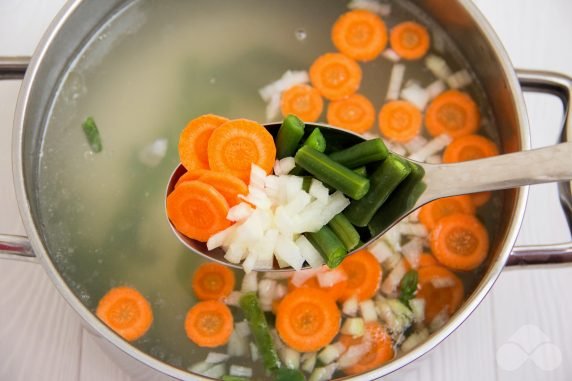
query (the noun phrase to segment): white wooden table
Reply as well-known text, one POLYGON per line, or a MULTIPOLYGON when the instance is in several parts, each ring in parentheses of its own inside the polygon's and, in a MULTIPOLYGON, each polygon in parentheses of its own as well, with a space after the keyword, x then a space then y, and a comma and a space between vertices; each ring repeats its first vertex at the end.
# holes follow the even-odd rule
MULTIPOLYGON (((572 300, 569 289, 572 285, 572 267, 553 270, 511 270, 503 273, 492 292, 472 316, 452 335, 429 355, 391 376, 389 380, 459 381, 507 380, 530 381, 534 380, 557 381, 572 380, 572 300)), ((98 380, 118 381, 130 379, 94 342, 90 335, 81 327, 80 320, 54 288, 39 265, 20 262, 5 261, 0 263, 0 381, 41 380, 47 381, 98 380)), ((572 74, 572 0, 474 0, 498 33, 516 67, 546 69, 572 74)), ((30 55, 44 30, 64 0, 0 0, 0 55, 30 55)), ((10 149, 12 119, 19 82, 0 83, 0 233, 24 234, 12 187, 10 149)), ((559 242, 571 239, 557 200, 556 187, 549 185, 532 188, 524 226, 519 237, 519 244, 559 242)), ((533 146, 541 146, 556 142, 562 108, 556 100, 541 96, 529 96, 527 100, 532 125, 533 146)))

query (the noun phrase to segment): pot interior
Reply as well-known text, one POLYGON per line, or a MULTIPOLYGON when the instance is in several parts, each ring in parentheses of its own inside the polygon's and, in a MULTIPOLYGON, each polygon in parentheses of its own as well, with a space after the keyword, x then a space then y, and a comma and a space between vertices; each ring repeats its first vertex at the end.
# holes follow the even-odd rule
MULTIPOLYGON (((184 371, 205 358, 210 349, 199 348, 186 337, 183 326, 186 312, 196 301, 190 286, 193 272, 204 260, 187 252, 170 230, 164 211, 165 187, 172 169, 178 164, 177 144, 181 130, 191 118, 207 113, 265 121, 265 105, 257 90, 280 77, 286 70, 306 70, 318 55, 335 50, 330 40, 331 25, 347 8, 347 1, 319 0, 306 1, 206 0, 160 2, 147 0, 128 2, 79 2, 68 8, 67 18, 40 59, 31 84, 23 127, 23 174, 33 223, 51 264, 84 307, 94 312, 100 299, 112 286, 132 285, 149 299, 155 315, 153 326, 145 336, 132 344, 145 354, 184 371), (101 134, 103 152, 92 153, 80 126, 89 115, 95 119, 101 134), (164 158, 152 149, 167 144, 164 158)), ((444 57, 453 70, 468 69, 476 79, 465 90, 478 102, 482 117, 481 133, 495 141, 504 152, 519 150, 523 145, 516 97, 502 53, 493 49, 462 3, 425 0, 420 2, 392 2, 391 16, 383 17, 389 28, 401 21, 415 20, 429 27, 433 41, 432 53, 444 57)), ((460 273, 468 300, 476 289, 480 297, 507 257, 505 246, 510 238, 520 201, 516 191, 496 192, 490 202, 477 210, 491 237, 491 249, 486 263, 474 271, 460 273)), ((359 91, 372 100, 377 112, 384 101, 393 62, 380 58, 362 65, 365 76, 359 91)), ((406 62, 407 77, 426 87, 435 79, 421 62, 406 62)), ((264 376, 260 361, 253 363, 249 355, 233 360, 233 364, 253 367, 257 379, 264 376)), ((232 307, 236 323, 244 318, 237 307, 232 307)), ((239 286, 242 272, 235 272, 239 286)), ((319 121, 326 122, 325 111, 319 121)), ((370 131, 378 133, 377 124, 370 131)))

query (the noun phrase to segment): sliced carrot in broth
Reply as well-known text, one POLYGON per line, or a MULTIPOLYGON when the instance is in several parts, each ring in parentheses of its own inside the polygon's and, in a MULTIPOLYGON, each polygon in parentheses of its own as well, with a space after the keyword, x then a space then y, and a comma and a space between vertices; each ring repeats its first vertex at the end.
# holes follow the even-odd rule
POLYGON ((359 61, 370 61, 378 57, 385 48, 388 42, 387 29, 382 19, 377 15, 371 12, 364 10, 352 10, 341 15, 335 23, 332 29, 332 41, 338 50, 349 57, 359 61))
POLYGON ((308 85, 300 84, 292 87, 284 92, 281 99, 281 111, 284 118, 288 115, 293 114, 305 122, 314 122, 318 120, 323 110, 323 99, 318 90, 308 85))
POLYGON ((369 99, 362 95, 357 93, 351 95, 346 98, 336 101, 332 101, 329 105, 327 113, 327 120, 329 124, 338 127, 347 129, 357 133, 363 133, 371 128, 375 121, 375 110, 373 105, 369 99))
POLYGON ((228 121, 226 118, 211 114, 207 114, 191 120, 183 130, 180 136, 178 147, 181 162, 186 169, 189 170, 200 168, 205 169, 209 168, 207 149, 207 143, 213 131, 222 124, 228 121))
POLYGON ((326 98, 330 100, 339 100, 356 92, 359 88, 362 78, 362 69, 356 61, 341 53, 326 53, 316 59, 311 66, 309 73, 312 85, 326 98))

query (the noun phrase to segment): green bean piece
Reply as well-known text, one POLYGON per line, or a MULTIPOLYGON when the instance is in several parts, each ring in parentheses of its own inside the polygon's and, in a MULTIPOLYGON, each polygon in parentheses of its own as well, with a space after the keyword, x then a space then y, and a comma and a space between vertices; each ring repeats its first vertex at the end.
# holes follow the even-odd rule
POLYGON ((295 155, 296 164, 300 166, 319 180, 328 185, 340 191, 349 197, 355 200, 359 200, 366 195, 370 187, 369 180, 357 174, 350 169, 334 161, 324 154, 308 146, 302 146, 295 155))
POLYGON ((305 233, 306 237, 310 242, 318 251, 321 255, 329 268, 334 268, 338 266, 346 256, 347 251, 344 245, 332 230, 326 225, 321 228, 318 232, 305 233))
POLYGON ((309 192, 312 183, 312 179, 314 179, 310 176, 303 176, 303 181, 302 188, 305 192, 309 192))
POLYGON ((409 301, 414 298, 415 294, 417 290, 418 282, 418 272, 415 270, 409 270, 403 277, 400 283, 400 289, 399 300, 409 308, 410 308, 409 301))
POLYGON ((360 241, 360 237, 359 233, 342 212, 333 218, 328 224, 328 226, 340 240, 344 245, 347 251, 351 251, 357 247, 360 241))
POLYGON ((343 150, 331 153, 329 157, 333 160, 349 168, 353 169, 368 164, 379 161, 383 161, 388 155, 389 151, 383 142, 379 137, 375 139, 369 140, 357 144, 343 150))
POLYGON ((93 117, 87 117, 83 123, 82 128, 87 139, 91 149, 93 153, 98 153, 102 151, 102 144, 100 134, 96 124, 93 117))
POLYGON ((225 375, 222 377, 222 381, 250 381, 250 379, 248 378, 236 376, 229 375, 225 375))
POLYGON ((424 176, 424 171, 422 167, 413 163, 407 162, 411 169, 411 173, 407 177, 392 193, 386 202, 382 205, 368 224, 369 231, 373 237, 390 227, 405 213, 411 210, 421 195, 426 190, 426 185, 422 180, 424 176))
POLYGON ((256 344, 263 360, 264 366, 269 370, 274 370, 280 368, 280 361, 273 342, 265 315, 259 304, 256 294, 252 292, 247 292, 239 300, 239 304, 248 322, 256 344))
POLYGON ((390 154, 378 167, 370 177, 371 187, 367 195, 358 201, 353 201, 346 209, 344 213, 351 223, 356 226, 362 227, 367 226, 370 221, 376 212, 383 204, 392 192, 407 176, 412 171, 407 162, 396 155, 390 154))
POLYGON ((366 166, 362 166, 360 167, 353 170, 353 171, 359 175, 367 178, 367 170, 366 166))
POLYGON ((303 144, 304 146, 308 146, 318 151, 323 153, 325 151, 326 147, 326 141, 324 137, 319 128, 314 128, 314 129, 310 134, 303 144))
POLYGON ((280 159, 294 155, 304 134, 304 129, 305 127, 304 122, 294 115, 288 115, 284 120, 277 134, 276 141, 277 158, 280 159))
POLYGON ((305 381, 305 376, 300 370, 296 369, 284 368, 280 368, 273 372, 273 380, 276 381, 305 381))

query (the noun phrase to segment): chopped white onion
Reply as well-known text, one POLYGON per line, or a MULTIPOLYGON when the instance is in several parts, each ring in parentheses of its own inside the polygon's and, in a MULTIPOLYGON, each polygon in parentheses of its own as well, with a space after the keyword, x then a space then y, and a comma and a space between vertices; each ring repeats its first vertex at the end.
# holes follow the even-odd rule
POLYGON ((400 225, 398 224, 393 227, 389 230, 383 235, 383 238, 388 245, 392 248, 394 252, 399 252, 401 249, 401 240, 400 225))
POLYGON ((384 240, 380 239, 376 241, 368 247, 368 251, 370 251, 375 257, 379 263, 383 262, 394 254, 393 250, 389 246, 384 240))
POLYGON ((443 150, 447 145, 451 143, 452 139, 451 137, 445 134, 441 134, 430 141, 418 151, 409 156, 409 159, 417 161, 422 162, 428 157, 433 155, 443 150))
POLYGON ((419 223, 406 222, 402 222, 400 228, 401 235, 419 237, 424 238, 428 236, 428 230, 423 224, 419 223))
POLYGON ((430 100, 434 99, 435 98, 442 93, 447 89, 447 87, 444 81, 440 79, 439 79, 429 84, 425 89, 428 95, 430 100))
POLYGON ((375 138, 380 138, 380 135, 376 133, 368 131, 365 132, 361 134, 364 139, 368 140, 377 139, 375 138))
POLYGON ((272 309, 273 298, 275 293, 276 281, 269 279, 262 279, 259 283, 258 289, 259 299, 261 307, 264 311, 271 311, 272 309))
POLYGON ((230 208, 226 216, 227 220, 235 222, 244 220, 249 217, 253 213, 254 209, 247 203, 242 202, 230 208))
POLYGON ((303 178, 299 176, 280 176, 286 178, 286 201, 289 202, 291 201, 301 192, 305 193, 302 188, 303 188, 303 178))
POLYGON ((279 116, 281 107, 281 94, 279 93, 275 93, 277 94, 272 94, 266 105, 265 112, 266 119, 267 121, 271 121, 275 119, 279 116))
POLYGON ((381 291, 386 295, 393 295, 395 292, 401 281, 406 272, 406 268, 403 260, 400 260, 397 265, 393 268, 381 285, 381 291))
POLYGON ((425 305, 426 303, 424 299, 418 298, 414 298, 409 301, 409 304, 413 313, 413 320, 416 322, 420 323, 424 321, 425 317, 425 305))
POLYGON ((365 331, 365 324, 363 318, 349 318, 345 319, 340 331, 342 334, 349 335, 353 337, 360 337, 364 335, 365 331))
POLYGON ((365 323, 366 322, 372 322, 377 320, 377 314, 373 300, 369 299, 363 301, 359 303, 359 307, 360 313, 365 323))
POLYGON ((266 171, 257 165, 252 162, 250 170, 249 185, 249 189, 254 188, 262 191, 265 187, 265 180, 267 176, 266 171))
POLYGON ((265 232, 264 237, 255 243, 252 248, 253 252, 257 253, 255 268, 259 270, 270 269, 273 267, 274 251, 276 243, 276 240, 279 234, 278 230, 274 229, 270 229, 265 232))
POLYGON ((381 3, 376 0, 351 0, 348 4, 348 9, 362 9, 367 10, 371 12, 376 13, 381 16, 389 16, 391 13, 391 4, 387 3, 381 3))
POLYGON ((425 64, 427 68, 431 71, 434 76, 442 80, 446 80, 452 73, 446 61, 442 58, 438 56, 434 55, 428 55, 425 60, 425 64))
POLYGON ((301 369, 307 373, 311 373, 314 369, 316 363, 317 357, 317 353, 315 352, 307 352, 301 355, 301 361, 302 362, 301 369))
POLYGON ((245 258, 245 257, 247 253, 245 245, 239 242, 233 242, 228 248, 225 253, 225 254, 224 258, 230 262, 236 264, 240 263, 243 258, 245 258))
POLYGON ((449 319, 449 315, 446 308, 445 308, 435 316, 431 322, 430 321, 429 329, 432 333, 444 326, 449 319))
POLYGON ((300 251, 300 253, 302 256, 308 263, 311 267, 315 269, 319 269, 324 263, 324 259, 311 243, 307 239, 304 235, 300 235, 295 242, 300 251))
POLYGON ((285 346, 280 351, 280 358, 284 366, 291 369, 298 369, 300 365, 300 353, 289 347, 285 346))
POLYGON ((257 361, 259 357, 259 353, 257 345, 253 342, 249 342, 249 345, 251 356, 252 361, 255 362, 257 361))
POLYGON ((209 352, 205 360, 206 363, 214 364, 218 363, 223 362, 229 359, 231 357, 227 354, 214 352, 209 352))
POLYGON ((361 358, 370 351, 371 347, 371 343, 364 340, 362 343, 355 345, 350 346, 346 352, 339 358, 338 363, 339 367, 342 369, 352 366, 358 363, 361 358))
POLYGON ((338 268, 320 272, 317 275, 317 279, 320 287, 325 288, 332 287, 338 283, 347 280, 347 275, 342 269, 338 267, 338 268))
POLYGON ((149 167, 155 167, 159 165, 164 158, 166 154, 168 146, 168 140, 164 138, 160 138, 162 139, 157 139, 150 144, 141 149, 138 156, 140 162, 149 167))
POLYGON ((421 330, 422 331, 415 332, 410 335, 402 344, 400 348, 400 350, 404 353, 406 353, 410 351, 422 343, 429 337, 429 333, 426 328, 421 330))
POLYGON ((314 269, 310 269, 298 271, 293 274, 291 278, 291 281, 292 285, 298 288, 302 286, 307 280, 315 276, 320 272, 324 271, 321 266, 320 268, 314 269))
POLYGON ((309 76, 307 71, 291 71, 289 70, 284 73, 281 78, 265 86, 258 91, 262 99, 267 102, 271 100, 271 98, 277 94, 279 95, 286 90, 296 85, 310 82, 309 81, 309 76))
POLYGON ((278 333, 277 333, 276 329, 271 329, 271 331, 270 331, 273 341, 274 345, 276 348, 276 350, 279 350, 286 346, 285 345, 282 340, 278 333))
POLYGON ((324 203, 324 204, 328 202, 329 195, 329 191, 327 187, 320 181, 314 178, 313 178, 310 186, 309 193, 319 201, 324 203))
POLYGON ((400 97, 416 106, 419 110, 424 110, 426 106, 429 101, 429 95, 427 91, 417 83, 413 83, 401 89, 400 97))
POLYGON ((242 283, 241 291, 244 292, 256 292, 258 288, 258 284, 257 273, 255 272, 250 272, 252 273, 245 274, 243 278, 242 283))
POLYGON ((455 281, 449 277, 435 277, 431 279, 431 283, 433 287, 438 289, 443 288, 449 288, 455 286, 455 281))
POLYGON ((302 268, 304 261, 299 249, 294 242, 291 237, 280 234, 277 239, 276 244, 275 250, 275 254, 278 260, 282 260, 294 269, 299 270, 302 268))
POLYGON ((394 153, 402 156, 406 155, 407 151, 404 146, 399 143, 393 141, 385 140, 384 138, 384 142, 387 147, 390 151, 394 153))
POLYGON ((419 262, 423 249, 423 242, 419 237, 414 237, 405 244, 403 245, 402 250, 403 255, 407 260, 413 269, 417 269, 419 266, 419 262))
POLYGON ((285 157, 285 158, 278 160, 275 161, 274 170, 274 174, 277 175, 286 175, 296 166, 295 161, 293 157, 285 157))
POLYGON ((203 375, 202 374, 213 366, 214 365, 205 361, 201 361, 192 365, 187 368, 190 372, 199 374, 203 375))
POLYGON ((248 337, 251 333, 248 321, 244 320, 235 324, 235 329, 238 335, 243 338, 248 337))
POLYGON ((238 306, 239 304, 239 300, 242 295, 242 292, 237 291, 233 291, 224 299, 225 303, 226 304, 232 306, 238 306))
POLYGON ((244 338, 240 336, 237 332, 233 332, 231 335, 227 345, 227 353, 232 357, 243 357, 248 355, 249 347, 248 341, 244 338))
POLYGON ((232 364, 230 367, 229 371, 230 375, 240 377, 244 377, 248 378, 252 377, 253 372, 251 368, 232 364))
POLYGON ((473 80, 472 76, 465 68, 456 72, 449 76, 446 80, 450 88, 455 89, 459 89, 467 86, 471 84, 473 80))
POLYGON ((231 225, 231 226, 223 230, 216 233, 209 238, 207 242, 207 249, 210 250, 220 247, 224 245, 226 240, 233 234, 236 229, 237 226, 233 225, 231 225))
POLYGON ((436 154, 428 157, 425 160, 425 162, 429 164, 440 164, 442 163, 442 159, 441 155, 436 154))
POLYGON ((391 100, 398 100, 400 92, 402 87, 405 71, 406 65, 397 63, 393 65, 390 76, 386 99, 391 100))
POLYGON ((221 378, 222 376, 226 374, 226 368, 225 364, 220 363, 222 364, 219 364, 215 365, 204 372, 201 374, 207 377, 209 377, 217 379, 221 378))
POLYGON ((420 149, 426 144, 427 144, 427 139, 421 135, 417 135, 417 136, 411 139, 411 140, 404 144, 404 146, 409 154, 415 152, 420 149))
POLYGON ((357 315, 358 310, 359 306, 359 302, 358 297, 354 296, 344 301, 344 302, 342 306, 342 312, 347 315, 352 317, 357 315))
POLYGON ((387 48, 382 52, 381 56, 390 61, 395 63, 400 61, 402 59, 401 58, 393 49, 389 48, 387 48))
POLYGON ((273 300, 277 300, 281 299, 287 294, 288 290, 287 288, 284 284, 280 283, 281 284, 277 284, 274 290, 273 300))
POLYGON ((347 349, 341 342, 336 342, 336 343, 328 345, 318 354, 318 359, 324 364, 329 364, 333 362, 339 358, 342 353, 347 349))

